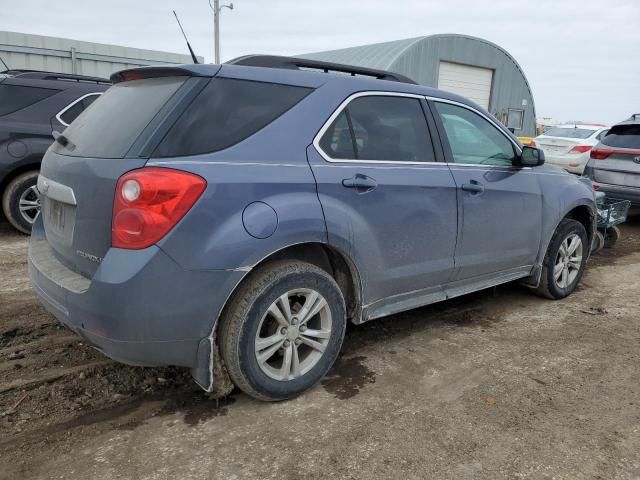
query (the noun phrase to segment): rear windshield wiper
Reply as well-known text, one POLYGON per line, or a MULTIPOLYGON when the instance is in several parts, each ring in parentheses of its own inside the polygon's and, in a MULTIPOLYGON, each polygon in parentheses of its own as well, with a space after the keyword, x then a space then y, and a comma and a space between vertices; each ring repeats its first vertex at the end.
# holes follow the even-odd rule
POLYGON ((59 132, 54 130, 52 133, 52 135, 55 141, 62 146, 70 150, 74 150, 75 146, 67 137, 59 132))

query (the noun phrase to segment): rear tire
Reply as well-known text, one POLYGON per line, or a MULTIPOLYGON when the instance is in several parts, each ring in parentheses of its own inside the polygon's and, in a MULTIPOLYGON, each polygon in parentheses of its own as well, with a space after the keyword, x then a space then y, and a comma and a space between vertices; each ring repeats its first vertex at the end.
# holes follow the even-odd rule
POLYGON ((588 244, 588 237, 584 226, 578 221, 571 219, 564 219, 557 228, 549 244, 543 263, 540 284, 535 290, 538 294, 551 299, 562 299, 574 292, 582 277, 591 245, 588 244))
POLYGON ((26 234, 30 234, 33 223, 40 212, 39 195, 37 191, 37 183, 38 171, 29 171, 19 175, 8 184, 3 193, 2 202, 3 213, 11 225, 21 232, 26 234))
POLYGON ((234 384, 246 393, 260 400, 274 401, 292 398, 301 394, 315 385, 329 370, 337 358, 343 341, 346 324, 345 302, 340 288, 328 273, 312 264, 284 260, 269 263, 253 271, 234 294, 220 320, 218 340, 222 357, 228 373, 234 384))

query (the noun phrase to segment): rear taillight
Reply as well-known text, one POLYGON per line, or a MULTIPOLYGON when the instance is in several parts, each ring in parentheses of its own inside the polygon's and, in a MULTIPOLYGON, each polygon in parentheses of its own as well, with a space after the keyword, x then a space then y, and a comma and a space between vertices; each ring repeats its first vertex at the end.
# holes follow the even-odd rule
POLYGON ((585 153, 591 150, 593 146, 585 145, 576 145, 568 152, 571 153, 576 154, 585 153))
POLYGON ((194 174, 166 168, 148 167, 126 173, 117 181, 112 218, 112 246, 117 248, 132 249, 141 249, 151 246, 167 234, 190 209, 201 195, 207 185, 204 179, 194 174))
POLYGON ((598 148, 593 148, 590 154, 590 158, 596 160, 603 160, 607 158, 613 153, 614 153, 613 150, 598 148))
POLYGON ((633 156, 640 155, 640 149, 627 149, 605 148, 594 148, 591 152, 590 158, 597 160, 603 160, 607 158, 611 155, 618 155, 633 156))

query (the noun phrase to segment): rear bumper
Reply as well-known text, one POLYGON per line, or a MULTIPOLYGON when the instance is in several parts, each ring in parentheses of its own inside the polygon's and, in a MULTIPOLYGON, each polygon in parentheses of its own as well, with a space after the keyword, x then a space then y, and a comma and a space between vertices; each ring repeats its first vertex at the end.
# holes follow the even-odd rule
POLYGON ((599 191, 605 192, 608 197, 624 200, 629 200, 633 207, 640 207, 640 188, 606 184, 595 181, 593 182, 600 186, 599 191))
POLYGON ((92 279, 86 279, 68 269, 58 261, 43 237, 41 226, 36 222, 29 250, 28 269, 33 288, 47 310, 66 326, 83 337, 107 356, 117 361, 133 365, 148 366, 172 365, 190 367, 199 384, 207 386, 211 380, 209 375, 210 347, 209 337, 222 307, 244 273, 230 270, 196 271, 183 269, 156 246, 141 250, 110 249, 92 279))

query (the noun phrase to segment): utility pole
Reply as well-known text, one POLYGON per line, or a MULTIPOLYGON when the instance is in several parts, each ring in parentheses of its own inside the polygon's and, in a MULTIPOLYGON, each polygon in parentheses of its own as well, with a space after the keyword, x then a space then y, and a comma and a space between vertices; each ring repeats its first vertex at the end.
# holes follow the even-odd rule
POLYGON ((224 5, 220 6, 219 0, 213 0, 213 5, 211 5, 211 0, 209 0, 209 4, 213 11, 214 15, 214 63, 219 65, 220 61, 220 38, 219 19, 222 8, 227 8, 232 11, 234 7, 232 2, 228 5, 224 5))

